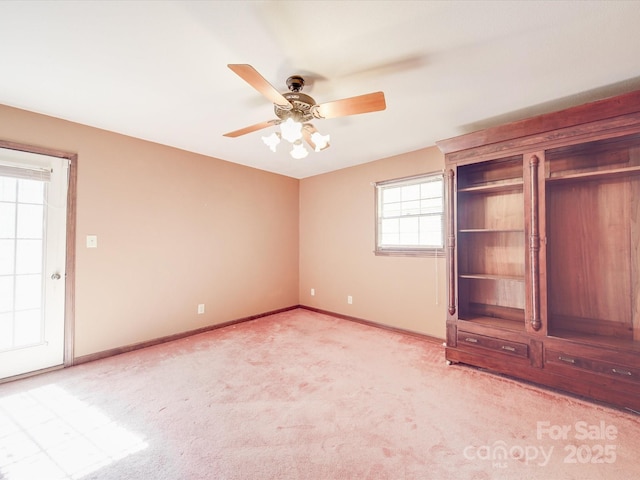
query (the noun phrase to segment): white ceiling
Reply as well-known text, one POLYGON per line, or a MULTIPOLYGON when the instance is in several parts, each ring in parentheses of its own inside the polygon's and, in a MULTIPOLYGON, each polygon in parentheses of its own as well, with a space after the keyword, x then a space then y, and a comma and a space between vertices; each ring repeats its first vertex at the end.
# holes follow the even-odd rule
POLYGON ((0 103, 85 124, 285 175, 302 178, 427 147, 444 138, 640 88, 640 1, 285 1, 5 1, 0 1, 0 103), (260 139, 276 127, 235 138, 222 137, 224 133, 274 118, 272 104, 225 66, 230 63, 251 63, 278 91, 286 91, 285 79, 292 74, 302 74, 309 84, 303 90, 319 103, 382 90, 386 93, 386 111, 313 122, 320 132, 331 134, 331 148, 301 160, 293 160, 285 149, 272 154, 260 139))

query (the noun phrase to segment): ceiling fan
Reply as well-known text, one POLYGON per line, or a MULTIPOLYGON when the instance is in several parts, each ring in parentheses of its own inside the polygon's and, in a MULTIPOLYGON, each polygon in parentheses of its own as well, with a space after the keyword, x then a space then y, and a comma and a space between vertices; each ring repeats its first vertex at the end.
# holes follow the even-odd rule
POLYGON ((282 137, 294 145, 291 154, 294 158, 304 158, 308 153, 302 144, 302 137, 314 151, 323 150, 329 146, 329 136, 320 134, 310 122, 313 119, 320 119, 341 117, 384 110, 386 106, 384 92, 378 92, 352 97, 325 103, 317 104, 313 98, 301 92, 305 83, 303 77, 296 75, 289 77, 286 82, 289 92, 280 93, 249 64, 228 64, 229 68, 274 104, 274 111, 277 119, 269 120, 224 134, 224 136, 233 138, 267 128, 271 126, 280 125, 281 132, 275 132, 267 137, 263 137, 263 141, 275 152, 282 137))

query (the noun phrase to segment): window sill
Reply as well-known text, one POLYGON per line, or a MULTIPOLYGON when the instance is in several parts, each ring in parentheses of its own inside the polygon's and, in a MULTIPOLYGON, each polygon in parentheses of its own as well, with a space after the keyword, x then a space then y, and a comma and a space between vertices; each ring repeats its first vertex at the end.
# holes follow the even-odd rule
POLYGON ((379 256, 386 256, 409 257, 445 257, 445 253, 444 249, 416 250, 412 250, 408 249, 404 250, 399 250, 382 249, 378 250, 374 250, 374 255, 379 256))

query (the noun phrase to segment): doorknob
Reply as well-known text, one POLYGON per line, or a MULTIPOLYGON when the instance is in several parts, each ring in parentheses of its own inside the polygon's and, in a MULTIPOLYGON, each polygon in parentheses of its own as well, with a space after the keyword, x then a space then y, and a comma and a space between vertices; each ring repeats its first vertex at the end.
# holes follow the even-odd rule
POLYGON ((51 279, 54 280, 58 280, 62 277, 61 276, 59 273, 55 273, 51 275, 51 279))

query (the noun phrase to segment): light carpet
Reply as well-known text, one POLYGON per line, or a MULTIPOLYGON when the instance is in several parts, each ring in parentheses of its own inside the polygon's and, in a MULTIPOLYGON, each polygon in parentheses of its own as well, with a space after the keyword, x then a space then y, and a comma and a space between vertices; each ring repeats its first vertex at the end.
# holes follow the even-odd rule
POLYGON ((0 385, 0 480, 137 479, 371 479, 631 479, 639 472, 640 419, 637 415, 459 365, 446 366, 443 347, 413 336, 371 327, 302 309, 297 309, 191 337, 54 372, 0 385))

